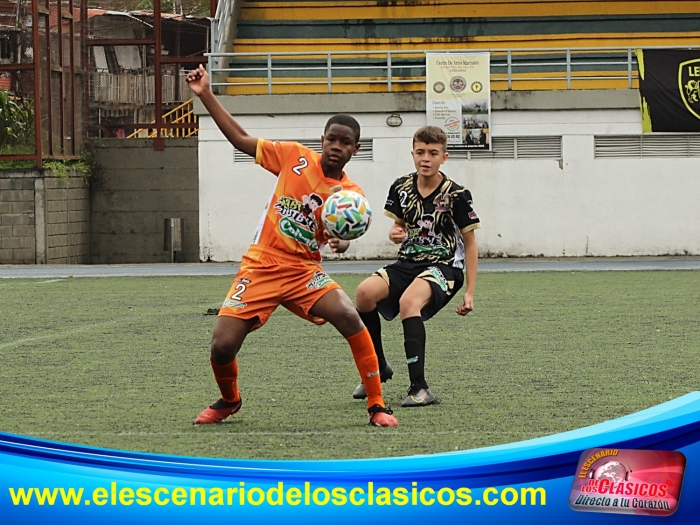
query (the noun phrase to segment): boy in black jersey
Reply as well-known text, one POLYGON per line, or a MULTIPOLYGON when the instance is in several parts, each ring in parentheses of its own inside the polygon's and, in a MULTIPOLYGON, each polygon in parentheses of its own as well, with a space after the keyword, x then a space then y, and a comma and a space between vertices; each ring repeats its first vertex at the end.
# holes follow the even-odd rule
MULTIPOLYGON (((383 213, 395 221, 388 235, 391 241, 400 245, 397 261, 380 269, 362 282, 357 289, 356 306, 371 335, 379 362, 382 383, 393 377, 393 370, 386 360, 383 352, 379 314, 389 321, 399 315, 403 323, 405 353, 411 384, 402 406, 424 406, 434 403, 435 399, 425 379, 425 335, 424 321, 432 317, 447 304, 463 285, 465 270, 467 284, 466 291, 455 313, 465 317, 473 308, 478 256, 475 230, 480 227, 480 221, 472 206, 471 193, 442 173, 440 167, 447 159, 447 137, 441 129, 433 126, 419 128, 413 138, 413 156, 416 172, 399 178, 391 185, 383 213)), ((367 396, 364 385, 360 384, 353 393, 354 398, 363 399, 367 396)))

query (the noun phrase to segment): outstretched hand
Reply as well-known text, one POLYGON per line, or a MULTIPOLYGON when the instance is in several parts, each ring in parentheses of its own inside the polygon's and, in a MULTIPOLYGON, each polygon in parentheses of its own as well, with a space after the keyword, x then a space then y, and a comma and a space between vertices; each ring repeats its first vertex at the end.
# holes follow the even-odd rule
POLYGON ((186 77, 186 81, 190 89, 195 95, 200 96, 204 92, 210 89, 210 85, 209 76, 204 67, 200 64, 197 69, 190 71, 186 77))
POLYGON ((463 301, 456 309, 456 313, 461 316, 465 316, 474 309, 473 295, 469 294, 470 293, 465 293, 463 301))
POLYGON ((344 253, 349 247, 351 241, 342 240, 332 236, 328 231, 324 229, 323 232, 324 239, 326 240, 328 246, 333 253, 344 253))

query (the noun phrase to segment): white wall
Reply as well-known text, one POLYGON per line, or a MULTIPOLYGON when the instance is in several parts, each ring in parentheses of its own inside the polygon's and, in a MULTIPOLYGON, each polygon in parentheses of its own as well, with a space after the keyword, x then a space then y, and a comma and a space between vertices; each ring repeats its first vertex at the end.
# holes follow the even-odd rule
MULTIPOLYGON (((476 232, 481 255, 533 256, 608 256, 686 254, 700 255, 700 159, 654 158, 594 159, 594 134, 641 134, 640 111, 620 108, 615 110, 523 111, 495 111, 492 115, 494 136, 563 135, 563 160, 447 160, 444 172, 473 191, 474 205, 484 226, 476 232)), ((238 261, 247 249, 266 202, 277 179, 253 163, 233 163, 233 149, 207 115, 201 115, 199 139, 200 215, 200 251, 202 260, 238 261)), ((425 123, 425 113, 402 113, 403 126, 390 129, 385 122, 387 114, 355 114, 363 128, 363 138, 374 138, 374 162, 351 161, 345 171, 362 186, 374 210, 375 219, 369 232, 351 245, 347 258, 392 258, 397 250, 386 238, 391 221, 381 214, 387 191, 394 178, 414 170, 410 154, 412 133, 425 123)), ((244 116, 237 119, 251 135, 277 139, 319 139, 329 114, 310 115, 244 116)))

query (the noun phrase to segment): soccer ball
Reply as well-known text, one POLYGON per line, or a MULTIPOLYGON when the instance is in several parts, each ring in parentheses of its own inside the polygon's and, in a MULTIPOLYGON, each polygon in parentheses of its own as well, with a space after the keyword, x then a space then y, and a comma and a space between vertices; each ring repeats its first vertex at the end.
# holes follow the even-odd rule
POLYGON ((370 225, 372 212, 365 197, 358 193, 347 190, 341 190, 331 195, 325 202, 322 213, 322 221, 327 231, 334 237, 345 240, 357 239, 367 231, 370 225))

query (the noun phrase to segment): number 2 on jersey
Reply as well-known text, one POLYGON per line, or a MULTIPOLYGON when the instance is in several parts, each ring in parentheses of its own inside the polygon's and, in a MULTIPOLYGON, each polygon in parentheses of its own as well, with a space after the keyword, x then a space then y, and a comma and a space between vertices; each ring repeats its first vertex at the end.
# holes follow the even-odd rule
POLYGON ((296 175, 301 176, 302 174, 301 170, 305 169, 308 165, 308 160, 304 157, 300 157, 297 161, 301 163, 300 164, 292 168, 292 170, 296 175))
POLYGON ((236 285, 236 293, 234 293, 231 297, 231 299, 238 301, 243 301, 243 298, 241 297, 242 293, 246 291, 246 285, 241 283, 240 283, 236 285))

